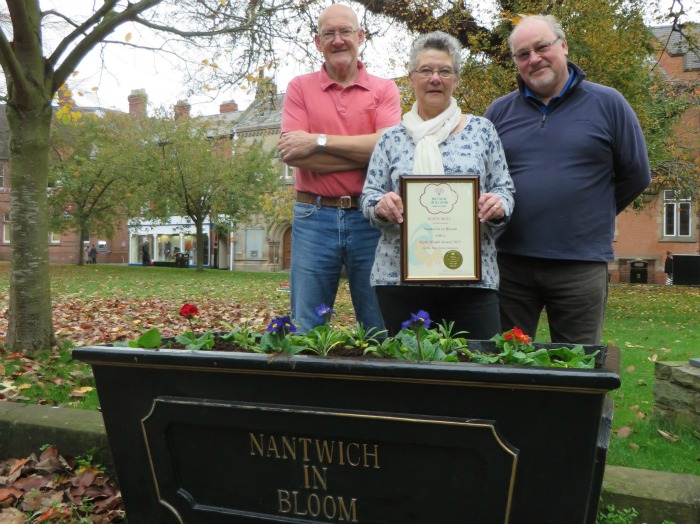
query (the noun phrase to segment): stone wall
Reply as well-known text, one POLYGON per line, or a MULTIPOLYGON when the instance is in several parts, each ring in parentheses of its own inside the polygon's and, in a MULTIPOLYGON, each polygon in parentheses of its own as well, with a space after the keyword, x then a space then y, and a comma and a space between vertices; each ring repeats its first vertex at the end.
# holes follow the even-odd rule
POLYGON ((687 362, 656 362, 655 367, 654 399, 653 414, 671 421, 676 424, 686 426, 700 432, 700 359, 692 359, 687 362))

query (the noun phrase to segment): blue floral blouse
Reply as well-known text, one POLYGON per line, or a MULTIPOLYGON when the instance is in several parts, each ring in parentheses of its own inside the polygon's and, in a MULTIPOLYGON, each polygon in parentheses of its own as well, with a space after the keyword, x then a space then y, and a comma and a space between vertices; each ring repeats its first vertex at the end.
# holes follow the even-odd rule
MULTIPOLYGON (((490 192, 499 195, 506 215, 499 222, 480 223, 481 245, 481 282, 450 282, 444 285, 492 289, 498 290, 499 281, 494 234, 495 230, 504 226, 512 214, 514 203, 513 195, 515 191, 508 169, 502 145, 493 124, 487 119, 468 115, 467 125, 460 131, 448 137, 439 147, 442 154, 445 175, 478 175, 480 179, 480 193, 490 192)), ((371 285, 400 285, 400 241, 401 225, 389 223, 376 216, 374 205, 386 192, 393 191, 401 196, 400 176, 413 174, 415 144, 401 123, 385 131, 378 141, 371 158, 366 179, 360 201, 360 208, 373 225, 382 230, 370 278, 371 285)))

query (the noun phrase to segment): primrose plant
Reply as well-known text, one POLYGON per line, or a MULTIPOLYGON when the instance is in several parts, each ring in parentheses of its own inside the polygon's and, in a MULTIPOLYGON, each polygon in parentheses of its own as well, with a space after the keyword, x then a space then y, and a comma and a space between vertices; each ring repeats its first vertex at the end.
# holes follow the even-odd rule
POLYGON ((193 319, 200 314, 196 305, 185 303, 179 311, 179 316, 180 316, 188 320, 191 329, 182 335, 175 336, 175 341, 185 346, 185 349, 192 350, 210 349, 214 347, 215 341, 214 335, 211 331, 207 331, 198 337, 194 334, 193 319))
POLYGON ((402 330, 394 337, 385 338, 380 345, 373 347, 368 347, 364 353, 373 353, 380 357, 414 361, 440 361, 453 362, 458 360, 457 353, 460 348, 466 347, 466 340, 460 337, 461 333, 452 334, 454 322, 438 324, 437 328, 429 328, 433 323, 428 312, 421 310, 416 313, 411 313, 411 317, 402 324, 402 330))
POLYGON ((348 337, 345 331, 332 328, 329 323, 332 317, 336 314, 334 310, 325 304, 321 304, 315 309, 316 313, 320 318, 324 319, 324 323, 307 331, 303 338, 305 344, 307 349, 321 356, 327 356, 330 351, 337 347, 345 347, 348 343, 348 337))
POLYGON ((486 364, 504 364, 549 367, 570 368, 585 368, 590 369, 595 367, 595 358, 599 351, 586 354, 582 345, 576 345, 572 347, 565 346, 550 348, 543 347, 537 348, 533 345, 530 336, 526 334, 516 326, 511 330, 495 335, 492 339, 500 353, 482 353, 477 351, 463 350, 472 362, 486 364))
POLYGON ((270 353, 281 352, 291 356, 297 354, 306 349, 304 345, 298 345, 293 343, 294 339, 288 335, 297 331, 296 327, 292 322, 289 316, 284 316, 273 319, 262 336, 258 347, 253 349, 259 352, 270 353))

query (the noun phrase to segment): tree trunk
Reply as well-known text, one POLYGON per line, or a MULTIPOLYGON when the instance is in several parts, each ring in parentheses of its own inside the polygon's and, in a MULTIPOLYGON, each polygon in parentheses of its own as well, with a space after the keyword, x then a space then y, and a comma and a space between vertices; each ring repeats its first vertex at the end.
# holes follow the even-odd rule
POLYGON ((89 228, 85 221, 81 220, 81 224, 79 230, 79 235, 80 235, 78 247, 78 265, 81 266, 85 264, 88 260, 87 254, 85 248, 90 245, 85 246, 83 239, 87 238, 89 240, 90 236, 89 228))
POLYGON ((11 351, 30 353, 49 348, 56 343, 53 329, 49 271, 47 198, 49 134, 52 111, 51 104, 36 104, 37 109, 21 113, 9 103, 7 107, 7 114, 10 133, 10 153, 9 157, 11 189, 11 249, 9 308, 10 314, 6 345, 11 351))
POLYGON ((193 222, 195 222, 196 236, 196 255, 197 257, 196 270, 203 273, 203 262, 204 258, 205 246, 203 230, 203 224, 204 218, 199 218, 193 222))

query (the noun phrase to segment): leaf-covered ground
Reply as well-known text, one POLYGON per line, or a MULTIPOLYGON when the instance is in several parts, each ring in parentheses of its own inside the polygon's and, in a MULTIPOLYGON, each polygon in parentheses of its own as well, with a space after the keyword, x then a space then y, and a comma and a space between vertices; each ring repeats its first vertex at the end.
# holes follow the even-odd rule
MULTIPOLYGON (((197 304, 200 314, 194 322, 195 329, 224 330, 224 322, 234 325, 246 323, 252 327, 263 329, 274 316, 289 315, 288 273, 250 273, 209 270, 199 273, 192 269, 180 269, 152 267, 98 266, 55 266, 51 267, 53 315, 56 337, 72 341, 76 346, 135 338, 148 329, 155 327, 165 336, 177 335, 190 328, 188 321, 178 316, 179 309, 185 302, 197 304)), ((0 343, 4 342, 8 319, 7 284, 9 280, 9 265, 0 262, 0 343)), ((351 325, 355 323, 346 283, 342 284, 335 308, 338 314, 333 321, 339 325, 351 325)))
POLYGON ((0 461, 0 524, 18 524, 47 522, 68 524, 85 523, 105 524, 124 522, 123 503, 115 481, 91 464, 61 456, 56 446, 48 446, 40 454, 22 458, 12 458, 0 461))

